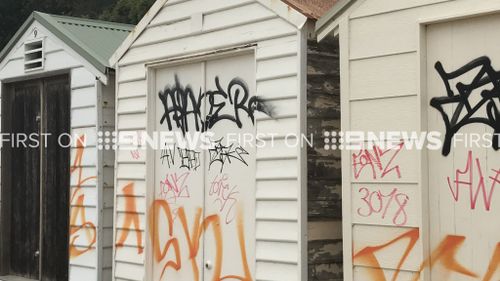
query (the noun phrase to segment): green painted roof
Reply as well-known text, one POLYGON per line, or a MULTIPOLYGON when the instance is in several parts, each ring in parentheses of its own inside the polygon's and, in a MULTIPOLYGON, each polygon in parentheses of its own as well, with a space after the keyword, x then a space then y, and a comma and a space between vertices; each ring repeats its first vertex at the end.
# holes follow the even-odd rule
POLYGON ((55 15, 38 12, 33 12, 32 14, 18 31, 0 54, 0 62, 4 59, 17 42, 24 34, 31 24, 35 20, 41 24, 99 70, 105 74, 106 68, 113 68, 109 63, 109 59, 135 26, 123 24, 95 20, 55 15))

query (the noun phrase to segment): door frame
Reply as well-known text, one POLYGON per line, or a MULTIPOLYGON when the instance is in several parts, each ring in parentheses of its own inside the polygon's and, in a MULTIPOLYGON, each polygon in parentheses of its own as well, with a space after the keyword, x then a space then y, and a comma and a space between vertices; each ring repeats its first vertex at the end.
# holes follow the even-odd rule
MULTIPOLYGON (((454 9, 445 10, 437 16, 435 15, 424 18, 418 20, 416 25, 417 47, 416 54, 417 76, 417 90, 419 102, 419 122, 421 132, 428 132, 428 118, 427 114, 428 106, 427 97, 428 99, 427 86, 427 27, 433 24, 446 23, 471 18, 496 14, 500 14, 500 3, 495 3, 489 2, 482 6, 476 6, 475 3, 467 3, 464 5, 459 5, 454 9)), ((419 186, 420 190, 421 210, 420 215, 421 219, 420 232, 420 236, 422 240, 423 254, 423 260, 431 256, 430 224, 431 218, 430 209, 430 191, 428 171, 428 153, 427 149, 423 149, 419 154, 419 164, 420 170, 419 177, 420 181, 419 186)), ((431 270, 426 266, 421 273, 422 281, 431 281, 431 270)))
MULTIPOLYGON (((10 150, 2 150, 0 152, 1 157, 0 186, 0 198, 4 198, 0 200, 0 276, 5 276, 10 275, 10 237, 11 215, 12 203, 10 199, 12 194, 11 189, 12 185, 10 181, 10 177, 7 177, 5 166, 8 166, 7 161, 10 157, 10 150)), ((12 95, 13 91, 15 85, 30 81, 40 83, 40 115, 42 119, 40 121, 40 133, 44 133, 43 120, 43 115, 44 85, 43 83, 45 79, 63 77, 67 80, 69 89, 69 102, 71 110, 71 75, 69 70, 61 70, 20 77, 0 81, 1 91, 1 96, 12 95)), ((39 266, 39 276, 37 280, 43 279, 43 262, 42 258, 43 236, 43 187, 44 183, 43 176, 43 159, 45 151, 40 148, 40 230, 39 239, 40 243, 39 266)), ((11 119, 3 114, 0 125, 6 124, 11 119)), ((0 107, 4 113, 4 102, 0 102, 0 107)), ((68 221, 70 214, 70 207, 67 210, 68 221)), ((42 138, 40 138, 40 147, 43 148, 42 138)), ((65 265, 69 268, 69 251, 68 254, 68 265, 65 265)), ((3 125, 0 129, 0 133, 3 133, 3 125)), ((67 165, 71 167, 71 158, 67 165)), ((71 114, 68 121, 71 125, 71 114)), ((68 207, 70 204, 70 199, 68 196, 68 207)), ((69 244, 69 233, 67 242, 69 244)))
MULTIPOLYGON (((247 44, 229 48, 183 56, 178 56, 163 60, 150 62, 145 64, 146 71, 147 91, 147 99, 146 114, 147 118, 146 131, 147 135, 152 135, 156 127, 155 121, 156 117, 156 76, 157 70, 165 68, 188 64, 197 63, 248 54, 253 54, 254 59, 256 58, 257 44, 247 44)), ((146 207, 146 219, 151 215, 149 208, 155 199, 155 151, 149 146, 146 151, 146 207)), ((152 241, 146 238, 145 249, 145 280, 153 280, 154 264, 154 260, 152 246, 152 241)), ((145 229, 145 237, 149 237, 151 229, 147 223, 145 229)), ((115 224, 114 237, 114 242, 116 239, 116 226, 115 224)), ((113 249, 113 255, 116 255, 116 246, 113 249)))

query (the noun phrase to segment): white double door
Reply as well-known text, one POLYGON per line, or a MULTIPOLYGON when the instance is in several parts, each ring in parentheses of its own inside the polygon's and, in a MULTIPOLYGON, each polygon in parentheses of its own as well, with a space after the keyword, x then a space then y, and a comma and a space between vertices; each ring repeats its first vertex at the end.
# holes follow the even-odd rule
POLYGON ((154 280, 252 280, 255 264, 255 142, 249 138, 255 134, 254 118, 251 114, 256 101, 250 99, 255 96, 255 60, 253 54, 248 54, 164 67, 156 71, 155 116, 156 131, 176 133, 167 147, 155 151, 155 202, 158 210, 148 222, 154 231, 148 238, 153 240, 154 280), (209 138, 211 145, 206 148, 209 138), (246 135, 246 143, 242 140, 246 135))

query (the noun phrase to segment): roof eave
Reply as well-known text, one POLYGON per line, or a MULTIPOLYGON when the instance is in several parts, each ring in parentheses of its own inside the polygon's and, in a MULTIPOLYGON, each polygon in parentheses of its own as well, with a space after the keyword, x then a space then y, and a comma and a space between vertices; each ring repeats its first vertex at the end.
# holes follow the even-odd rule
POLYGON ((338 27, 338 23, 337 19, 341 17, 345 12, 349 10, 349 8, 358 0, 341 0, 333 6, 329 11, 316 22, 316 32, 318 35, 318 41, 320 41, 326 37, 334 30, 338 27))

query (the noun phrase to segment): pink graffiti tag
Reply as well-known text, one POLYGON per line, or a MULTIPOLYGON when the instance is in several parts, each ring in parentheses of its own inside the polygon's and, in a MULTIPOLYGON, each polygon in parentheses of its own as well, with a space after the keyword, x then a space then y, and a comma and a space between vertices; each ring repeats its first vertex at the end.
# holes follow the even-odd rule
POLYGON ((355 179, 359 179, 364 169, 368 167, 371 171, 372 177, 374 180, 378 178, 385 178, 389 173, 395 172, 399 180, 401 177, 401 173, 399 165, 394 165, 394 162, 398 155, 404 147, 404 142, 402 142, 398 145, 384 150, 378 146, 374 146, 372 152, 367 149, 363 149, 358 153, 353 153, 352 156, 354 175, 355 179))
POLYGON ((390 194, 385 194, 380 190, 372 192, 366 188, 361 188, 358 193, 362 193, 365 195, 360 199, 366 204, 366 208, 358 208, 357 212, 359 216, 366 217, 370 217, 375 214, 381 214, 381 218, 384 219, 389 215, 389 209, 392 205, 396 204, 397 210, 391 215, 393 224, 397 226, 405 226, 408 220, 408 216, 406 212, 406 207, 410 199, 409 196, 401 192, 395 187, 390 194))
POLYGON ((190 198, 189 188, 186 183, 191 173, 187 172, 179 175, 178 173, 167 174, 164 180, 160 181, 160 197, 167 201, 167 202, 171 204, 175 204, 179 198, 190 198))
POLYGON ((494 176, 490 176, 491 184, 488 192, 487 190, 486 181, 484 176, 479 158, 474 159, 472 151, 469 151, 466 166, 464 170, 456 169, 454 181, 449 176, 447 179, 449 188, 452 194, 454 201, 458 202, 460 198, 460 190, 462 186, 469 190, 469 194, 470 206, 472 210, 476 210, 479 195, 482 195, 484 202, 486 211, 490 211, 494 191, 497 184, 500 184, 500 170, 492 170, 494 176), (477 184, 475 181, 475 171, 477 171, 477 184))
POLYGON ((210 188, 209 195, 215 198, 213 202, 215 204, 219 204, 219 212, 224 213, 225 211, 225 220, 226 224, 230 224, 234 220, 236 215, 234 207, 238 201, 234 196, 240 193, 234 190, 238 187, 236 185, 231 188, 229 182, 228 184, 229 179, 227 174, 223 174, 225 175, 216 176, 212 182, 210 188))

